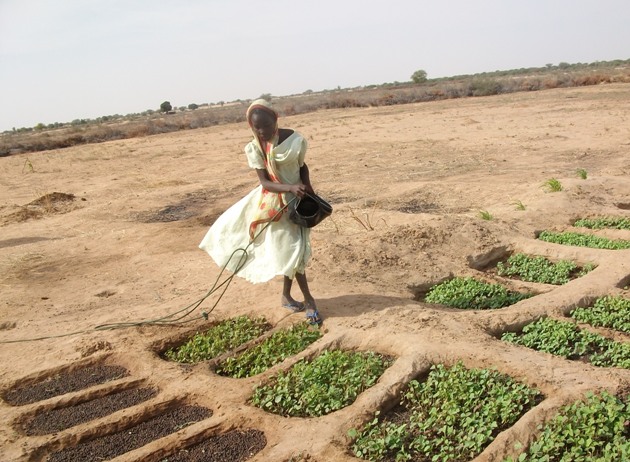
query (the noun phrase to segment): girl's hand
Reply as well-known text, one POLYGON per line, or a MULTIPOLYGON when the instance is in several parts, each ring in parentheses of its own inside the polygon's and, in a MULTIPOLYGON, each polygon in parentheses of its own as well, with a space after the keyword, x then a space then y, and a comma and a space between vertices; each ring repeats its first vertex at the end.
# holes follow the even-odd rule
POLYGON ((306 194, 307 190, 306 186, 303 184, 295 184, 290 186, 290 192, 301 198, 306 194))

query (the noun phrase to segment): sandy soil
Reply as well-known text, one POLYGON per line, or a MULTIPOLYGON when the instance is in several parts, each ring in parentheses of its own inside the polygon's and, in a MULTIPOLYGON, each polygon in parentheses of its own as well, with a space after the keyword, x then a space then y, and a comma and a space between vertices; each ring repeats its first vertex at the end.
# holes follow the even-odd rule
MULTIPOLYGON (((56 434, 29 437, 19 433, 13 423, 26 413, 72 401, 64 396, 22 407, 0 402, 0 460, 33 460, 39 446, 63 446, 147 413, 175 399, 210 408, 214 416, 115 460, 158 460, 167 448, 232 428, 263 430, 268 444, 251 461, 281 461, 308 455, 308 461, 348 460, 346 430, 367 421, 375 410, 392 406, 404 384, 434 363, 463 361, 467 367, 493 367, 539 389, 547 399, 501 435, 475 460, 492 461, 512 453, 515 440, 530 440, 538 424, 587 390, 618 390, 630 384, 630 371, 599 368, 510 345, 496 339, 504 330, 514 330, 543 315, 561 316, 603 294, 623 293, 630 280, 630 251, 606 251, 548 244, 535 239, 536 230, 567 230, 575 218, 605 215, 630 216, 630 84, 621 84, 377 108, 333 110, 283 118, 280 125, 298 130, 311 142, 307 158, 315 189, 335 206, 334 214, 311 233, 314 255, 307 273, 324 320, 325 336, 303 353, 257 377, 239 380, 215 376, 202 364, 187 369, 160 359, 156 351, 216 320, 242 314, 263 315, 276 326, 301 320, 302 314, 291 315, 280 306, 281 278, 256 286, 237 278, 205 322, 199 312, 214 307, 209 297, 186 326, 148 326, 96 331, 97 325, 155 319, 181 309, 204 295, 220 271, 197 246, 215 217, 256 185, 256 174, 248 169, 242 149, 251 137, 245 123, 3 158, 0 176, 0 342, 43 337, 50 339, 0 344, 0 392, 61 371, 103 361, 128 368, 130 376, 100 391, 132 382, 159 389, 157 396, 144 404, 56 434), (347 408, 318 419, 280 418, 247 405, 252 387, 301 358, 335 346, 374 350, 398 358, 377 384, 347 408), (419 302, 429 287, 454 275, 498 279, 484 269, 512 251, 598 264, 596 271, 560 287, 504 281, 513 287, 535 289, 539 295, 502 310, 465 312, 419 302), (562 192, 548 193, 542 183, 556 177, 564 187, 562 192), (586 181, 575 175, 579 167, 589 172, 586 181), (491 213, 493 220, 480 219, 480 209, 491 213)), ((630 239, 628 231, 598 231, 601 235, 630 239)))

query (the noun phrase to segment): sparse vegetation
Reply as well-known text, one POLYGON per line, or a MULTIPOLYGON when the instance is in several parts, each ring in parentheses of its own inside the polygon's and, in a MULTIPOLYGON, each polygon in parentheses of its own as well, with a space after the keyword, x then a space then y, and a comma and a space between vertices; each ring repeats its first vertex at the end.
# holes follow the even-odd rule
POLYGON ((578 168, 576 172, 579 178, 586 180, 588 175, 587 171, 585 169, 581 168, 578 168))
MULTIPOLYGON (((568 64, 564 63, 542 67, 516 69, 431 79, 420 83, 408 82, 397 82, 346 89, 335 89, 316 92, 308 90, 301 94, 274 98, 274 105, 281 114, 301 114, 324 108, 362 107, 423 102, 436 100, 567 87, 572 87, 615 82, 630 82, 630 60, 614 60, 603 62, 568 64)), ((4 132, 0 142, 0 157, 16 153, 39 151, 69 147, 75 145, 135 137, 244 121, 244 112, 250 100, 238 100, 227 103, 221 101, 215 104, 199 104, 197 109, 192 108, 164 117, 164 112, 172 112, 172 105, 167 101, 163 101, 171 107, 165 111, 166 105, 158 111, 151 109, 139 113, 123 115, 117 114, 99 117, 95 119, 77 119, 67 123, 38 124, 37 128, 16 128, 4 132)))

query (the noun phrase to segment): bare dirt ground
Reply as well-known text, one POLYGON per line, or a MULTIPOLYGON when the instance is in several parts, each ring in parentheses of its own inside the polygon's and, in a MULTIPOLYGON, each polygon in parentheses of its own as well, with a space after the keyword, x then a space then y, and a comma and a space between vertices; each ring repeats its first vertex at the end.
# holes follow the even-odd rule
MULTIPOLYGON (((307 160, 315 189, 335 206, 334 214, 311 233, 314 255, 307 273, 324 322, 325 336, 298 356, 250 379, 230 379, 212 374, 204 364, 186 368, 160 359, 158 352, 166 345, 208 326, 211 321, 243 314, 263 315, 275 326, 297 321, 304 315, 291 315, 280 306, 281 279, 257 286, 236 278, 206 322, 198 314, 215 303, 208 298, 187 326, 148 326, 96 331, 95 325, 153 319, 177 311, 204 295, 219 273, 211 258, 196 247, 215 217, 257 185, 255 173, 248 168, 242 151, 251 134, 243 123, 0 159, 0 342, 84 332, 32 342, 0 344, 0 393, 75 368, 101 363, 124 366, 130 375, 96 388, 99 396, 134 385, 157 390, 156 396, 134 407, 50 435, 27 436, 15 427, 24 416, 78 401, 86 390, 17 407, 0 400, 0 461, 41 461, 43 447, 57 450, 133 421, 145 420, 174 402, 211 409, 212 416, 119 457, 116 461, 159 461, 173 448, 233 429, 263 431, 268 444, 249 460, 355 460, 348 454, 346 431, 367 421, 375 410, 393 406, 403 385, 435 363, 494 368, 543 391, 545 400, 497 438, 475 461, 494 461, 514 452, 514 442, 531 440, 539 424, 588 390, 617 391, 630 385, 630 370, 598 368, 501 342, 497 337, 544 315, 561 316, 603 294, 628 294, 630 251, 606 251, 544 243, 535 239, 536 230, 569 230, 574 219, 606 215, 630 217, 630 84, 616 84, 387 107, 320 111, 281 119, 281 125, 299 130, 310 142, 307 160), (246 404, 254 386, 303 357, 334 346, 376 351, 398 358, 377 383, 346 408, 317 419, 282 418, 246 404), (598 264, 594 271, 561 287, 504 281, 516 288, 531 288, 540 295, 498 311, 461 311, 421 302, 426 289, 454 275, 496 279, 485 266, 513 251, 598 264), (565 189, 548 193, 542 183, 556 177, 565 189), (479 210, 490 212, 493 220, 481 220, 479 210), (575 174, 580 167, 589 173, 585 181, 575 174)), ((596 233, 630 240, 629 232, 608 230, 596 233)))

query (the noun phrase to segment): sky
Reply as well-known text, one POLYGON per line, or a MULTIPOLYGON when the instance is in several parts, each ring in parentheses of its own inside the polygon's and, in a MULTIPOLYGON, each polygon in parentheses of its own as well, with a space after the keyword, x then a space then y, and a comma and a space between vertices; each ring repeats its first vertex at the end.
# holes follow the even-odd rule
POLYGON ((0 131, 109 115, 136 113, 158 108, 163 101, 169 101, 174 107, 255 98, 267 93, 277 96, 313 91, 411 80, 414 71, 424 69, 430 78, 555 64, 630 59, 630 0, 387 0, 53 0, 0 0, 0 131))

